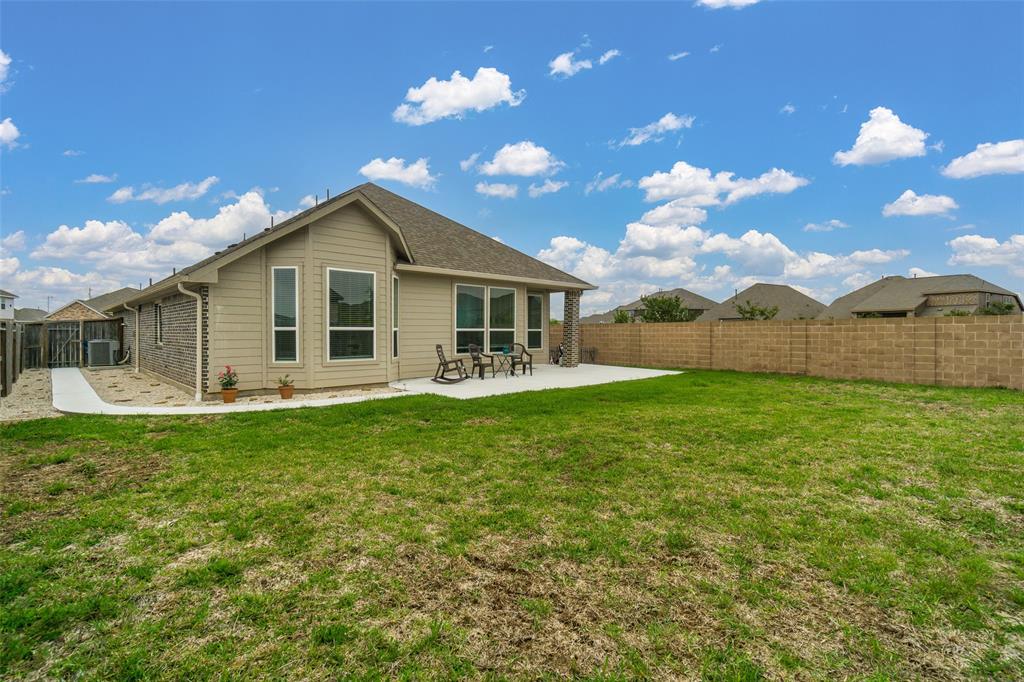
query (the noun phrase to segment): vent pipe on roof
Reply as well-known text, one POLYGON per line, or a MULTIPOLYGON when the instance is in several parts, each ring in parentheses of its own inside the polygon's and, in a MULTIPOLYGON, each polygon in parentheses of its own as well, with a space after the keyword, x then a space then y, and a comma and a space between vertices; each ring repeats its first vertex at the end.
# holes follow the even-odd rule
POLYGON ((176 267, 172 267, 172 276, 175 275, 176 275, 176 267))
POLYGON ((271 228, 273 228, 274 224, 274 217, 272 214, 271 219, 271 228))
POLYGON ((326 193, 326 200, 330 201, 330 193, 329 188, 327 188, 326 193))
POLYGON ((149 286, 152 286, 152 277, 150 277, 149 280, 149 286))
POLYGON ((315 195, 315 206, 318 205, 318 195, 315 195))

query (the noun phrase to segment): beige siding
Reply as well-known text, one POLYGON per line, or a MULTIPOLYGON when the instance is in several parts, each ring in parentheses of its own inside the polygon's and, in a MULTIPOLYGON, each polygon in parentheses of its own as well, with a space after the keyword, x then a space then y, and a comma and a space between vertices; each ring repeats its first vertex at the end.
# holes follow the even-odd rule
MULTIPOLYGON (((241 390, 274 389, 277 377, 289 373, 299 390, 381 383, 401 378, 432 376, 437 364, 435 344, 442 343, 448 356, 454 356, 454 285, 460 283, 497 286, 501 283, 398 271, 400 284, 399 359, 391 358, 391 294, 395 260, 394 241, 370 214, 353 204, 220 269, 218 283, 210 285, 210 390, 219 390, 215 375, 228 363, 238 368, 241 390), (376 356, 373 360, 327 361, 326 277, 328 267, 373 272, 376 279, 376 356), (294 363, 274 363, 272 357, 272 267, 296 266, 299 283, 299 360, 294 363)), ((516 340, 525 344, 527 317, 526 285, 508 285, 516 290, 516 340)), ((548 295, 547 291, 529 290, 543 295, 545 330, 543 336, 545 348, 534 352, 537 363, 546 361, 548 295)))

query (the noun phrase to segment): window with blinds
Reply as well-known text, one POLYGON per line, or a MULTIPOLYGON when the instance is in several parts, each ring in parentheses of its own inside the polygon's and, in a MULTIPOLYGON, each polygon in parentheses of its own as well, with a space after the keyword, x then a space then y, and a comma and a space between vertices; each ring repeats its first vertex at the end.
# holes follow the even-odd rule
POLYGON ((352 271, 328 268, 328 356, 330 360, 375 359, 375 272, 352 271))
POLYGON ((297 267, 272 267, 273 332, 272 337, 274 362, 298 362, 298 304, 297 267))

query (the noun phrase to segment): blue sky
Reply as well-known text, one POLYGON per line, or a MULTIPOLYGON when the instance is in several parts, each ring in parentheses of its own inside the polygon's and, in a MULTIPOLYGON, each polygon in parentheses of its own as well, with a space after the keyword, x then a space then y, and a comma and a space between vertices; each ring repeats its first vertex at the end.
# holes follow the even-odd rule
POLYGON ((756 281, 790 282, 826 302, 883 274, 972 272, 1017 291, 1024 291, 1024 3, 757 3, 742 7, 630 3, 121 4, 2 3, 0 30, 0 203, 0 287, 20 293, 22 306, 53 304, 160 277, 303 207, 310 195, 341 191, 368 179, 601 285, 583 298, 586 311, 602 310, 660 287, 683 286, 717 298, 756 281))

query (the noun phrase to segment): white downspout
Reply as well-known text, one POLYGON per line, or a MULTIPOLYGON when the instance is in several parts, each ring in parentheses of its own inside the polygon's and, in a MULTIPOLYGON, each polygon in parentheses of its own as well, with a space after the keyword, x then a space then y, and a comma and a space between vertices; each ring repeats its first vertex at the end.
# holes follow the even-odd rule
POLYGON ((202 296, 185 288, 182 282, 178 282, 177 287, 180 292, 195 299, 196 303, 196 333, 195 388, 195 401, 202 401, 202 296))
POLYGON ((134 373, 138 373, 140 370, 140 350, 139 345, 140 331, 139 327, 140 323, 140 307, 133 307, 123 304, 124 309, 134 312, 135 318, 133 348, 134 358, 134 373))

